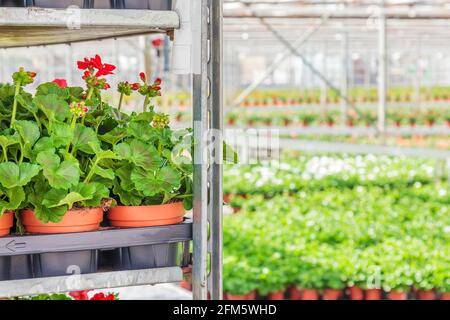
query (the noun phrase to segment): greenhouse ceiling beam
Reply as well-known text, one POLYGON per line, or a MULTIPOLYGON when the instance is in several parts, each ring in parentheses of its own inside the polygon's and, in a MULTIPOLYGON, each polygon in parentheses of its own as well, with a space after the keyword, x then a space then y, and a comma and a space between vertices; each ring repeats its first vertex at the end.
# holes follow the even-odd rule
MULTIPOLYGON (((378 13, 374 6, 355 6, 343 7, 338 5, 324 6, 313 5, 307 6, 297 6, 278 4, 273 5, 257 6, 253 5, 231 6, 225 6, 224 11, 224 18, 291 18, 295 19, 304 18, 319 18, 326 13, 332 13, 331 19, 365 19, 372 18, 378 13)), ((392 19, 450 19, 450 8, 443 6, 394 6, 385 8, 385 14, 387 18, 392 19)))
MULTIPOLYGON (((233 106, 239 106, 259 85, 265 80, 284 62, 286 58, 292 54, 291 48, 286 48, 263 72, 260 76, 253 81, 233 102, 233 106)), ((310 26, 303 35, 291 44, 292 48, 296 49, 306 43, 311 36, 324 25, 330 16, 330 13, 325 13, 321 18, 319 22, 312 26, 310 26)))
MULTIPOLYGON (((350 100, 347 93, 347 84, 343 84, 342 90, 337 87, 323 74, 303 55, 301 53, 298 48, 294 46, 288 41, 275 29, 263 18, 259 18, 260 21, 292 54, 300 58, 305 66, 324 83, 340 97, 343 99, 344 103, 343 107, 346 111, 348 106, 349 106, 359 114, 358 110, 350 100)), ((343 77, 348 78, 348 74, 343 77)), ((345 69, 344 74, 347 72, 345 69)), ((344 80, 347 82, 347 79, 344 80)))

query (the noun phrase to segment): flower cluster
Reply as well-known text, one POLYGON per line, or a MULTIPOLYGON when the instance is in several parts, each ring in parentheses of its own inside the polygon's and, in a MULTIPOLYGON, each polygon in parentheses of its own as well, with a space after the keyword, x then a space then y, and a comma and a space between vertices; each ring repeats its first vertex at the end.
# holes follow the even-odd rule
POLYGON ((106 79, 100 77, 108 75, 115 74, 113 72, 117 67, 111 64, 103 63, 99 55, 95 55, 95 58, 85 58, 81 61, 77 61, 77 65, 80 70, 84 70, 83 78, 86 82, 90 88, 103 89, 109 89, 110 85, 106 81, 106 79))
POLYGON ((29 84, 33 83, 36 76, 36 73, 34 72, 25 71, 23 67, 20 67, 18 72, 13 73, 13 74, 12 78, 15 85, 23 86, 29 84))
POLYGON ((153 118, 152 125, 155 128, 164 128, 170 123, 169 116, 166 114, 160 113, 156 113, 153 118))
POLYGON ((88 112, 89 111, 88 107, 86 107, 84 102, 75 102, 70 105, 70 112, 77 117, 81 117, 85 116, 88 112))
POLYGON ((140 84, 138 83, 133 83, 131 84, 127 81, 123 81, 125 82, 120 82, 118 85, 118 92, 127 96, 131 95, 132 91, 136 91, 140 89, 140 84))
POLYGON ((140 77, 143 82, 143 83, 138 90, 143 96, 147 96, 151 98, 157 96, 161 96, 161 86, 162 81, 159 77, 152 83, 154 84, 147 84, 147 78, 145 74, 146 73, 140 72, 140 77))
POLYGON ((117 295, 112 293, 106 294, 102 293, 97 293, 92 296, 92 298, 89 298, 89 290, 85 290, 83 291, 78 291, 69 293, 70 296, 75 300, 118 300, 117 295))

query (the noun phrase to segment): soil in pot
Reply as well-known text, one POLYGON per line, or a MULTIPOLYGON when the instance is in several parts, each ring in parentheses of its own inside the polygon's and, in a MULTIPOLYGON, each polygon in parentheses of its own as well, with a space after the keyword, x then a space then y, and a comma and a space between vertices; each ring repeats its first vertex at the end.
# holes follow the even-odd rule
POLYGON ((342 291, 337 289, 325 289, 323 295, 323 300, 338 300, 340 297, 342 293, 342 291))
POLYGON ((281 291, 272 292, 268 294, 267 299, 270 300, 284 300, 284 290, 279 290, 281 291))
POLYGON ((389 299, 392 300, 407 300, 408 295, 407 292, 397 291, 390 291, 388 294, 389 299))
POLYGON ((319 295, 317 290, 313 289, 303 289, 302 292, 302 300, 319 300, 319 295))
POLYGON ((56 223, 48 222, 50 223, 44 223, 37 219, 33 211, 31 210, 24 210, 22 213, 22 222, 27 232, 37 234, 53 234, 77 232, 85 232, 98 230, 100 222, 100 216, 103 212, 103 208, 84 208, 82 209, 73 209, 68 211, 64 216, 60 222, 56 223))
POLYGON ((382 292, 381 289, 367 289, 365 293, 365 299, 368 300, 381 300, 382 296, 382 292))
POLYGON ((417 298, 420 300, 434 300, 436 299, 436 295, 434 291, 432 290, 418 290, 417 293, 417 298))
POLYGON ((110 209, 109 214, 109 219, 112 226, 124 228, 137 227, 144 227, 166 225, 182 223, 185 212, 182 202, 174 202, 169 204, 145 206, 118 206, 110 209))
POLYGON ((13 226, 13 220, 14 214, 11 212, 6 212, 1 216, 0 217, 0 237, 9 235, 11 227, 13 226))
POLYGON ((292 286, 289 290, 290 299, 293 300, 301 300, 302 296, 302 290, 296 287, 297 286, 292 286))
POLYGON ((351 286, 353 287, 349 287, 349 296, 350 300, 364 300, 364 292, 360 287, 356 286, 351 286))

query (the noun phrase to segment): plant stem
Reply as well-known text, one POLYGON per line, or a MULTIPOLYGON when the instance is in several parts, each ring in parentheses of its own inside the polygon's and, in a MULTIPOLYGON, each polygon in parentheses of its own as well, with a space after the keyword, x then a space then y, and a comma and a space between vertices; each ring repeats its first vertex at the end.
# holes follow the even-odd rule
MULTIPOLYGON (((75 127, 77 119, 76 115, 74 115, 72 116, 71 125, 71 126, 72 131, 75 127)), ((70 145, 71 147, 71 142, 69 142, 66 147, 66 153, 69 153, 70 145)))
POLYGON ((96 169, 97 164, 97 160, 95 160, 89 173, 86 178, 85 177, 84 183, 86 183, 90 182, 91 179, 94 174, 94 170, 96 169))
POLYGON ((122 102, 123 102, 123 98, 124 94, 122 93, 121 92, 120 96, 118 108, 119 112, 121 110, 122 102))
POLYGON ((93 87, 89 87, 88 94, 87 92, 86 100, 89 100, 91 98, 94 91, 94 88, 93 87))
POLYGON ((21 85, 20 80, 15 86, 15 92, 13 104, 13 108, 11 120, 10 125, 10 127, 11 129, 16 120, 17 105, 18 101, 17 100, 17 96, 18 96, 20 91, 21 85))
POLYGON ((4 146, 3 148, 2 146, 3 152, 4 161, 7 162, 8 161, 7 156, 7 150, 4 146))
POLYGON ((146 112, 147 110, 147 106, 149 102, 149 97, 147 94, 144 101, 143 111, 146 112))

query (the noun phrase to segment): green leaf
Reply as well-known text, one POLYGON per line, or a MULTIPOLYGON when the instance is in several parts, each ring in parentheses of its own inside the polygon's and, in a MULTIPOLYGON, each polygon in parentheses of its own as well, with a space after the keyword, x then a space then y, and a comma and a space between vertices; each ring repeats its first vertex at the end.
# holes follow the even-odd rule
POLYGON ((140 112, 142 113, 134 114, 133 114, 131 118, 131 122, 143 122, 147 124, 148 126, 152 121, 153 120, 155 113, 153 112, 140 112))
POLYGON ((18 95, 16 98, 18 102, 21 106, 29 111, 29 112, 33 113, 37 113, 38 111, 37 105, 33 104, 32 96, 30 95, 22 96, 24 95, 18 95))
POLYGON ((94 154, 100 150, 100 142, 97 137, 97 135, 93 129, 84 126, 78 123, 75 127, 74 135, 72 143, 73 147, 77 150, 79 150, 88 154, 94 154))
POLYGON ((102 204, 102 200, 105 199, 109 198, 109 190, 104 184, 98 183, 90 183, 90 185, 94 187, 94 190, 91 198, 86 200, 82 202, 82 205, 88 207, 98 207, 102 204))
POLYGON ((136 168, 132 171, 131 175, 131 179, 135 185, 136 189, 142 192, 146 196, 153 196, 161 192, 165 192, 169 193, 172 192, 180 187, 181 174, 176 170, 170 167, 164 167, 155 174, 152 172, 144 170, 140 168, 136 168))
POLYGON ((6 149, 10 146, 19 143, 19 136, 16 134, 11 136, 9 135, 0 135, 0 146, 5 149, 6 149))
POLYGON ((114 182, 113 193, 118 196, 122 205, 133 206, 138 206, 142 204, 143 195, 136 191, 137 190, 131 191, 127 191, 122 188, 120 183, 116 180, 114 182))
POLYGON ((67 89, 59 87, 57 84, 50 82, 46 83, 44 83, 38 86, 36 90, 36 96, 43 96, 54 95, 59 97, 65 100, 66 99, 68 98, 69 94, 67 89))
POLYGON ((127 160, 144 169, 149 170, 155 170, 163 165, 163 160, 154 146, 146 144, 144 142, 137 140, 132 140, 130 144, 125 143, 117 144, 114 148, 115 153, 122 158, 127 160))
POLYGON ((49 184, 54 188, 61 189, 68 189, 72 186, 78 184, 80 176, 79 164, 76 160, 72 160, 72 159, 61 162, 59 156, 55 154, 51 151, 43 151, 38 154, 36 161, 42 166, 44 175, 48 180, 49 184))
POLYGON ((66 213, 68 209, 67 206, 63 206, 51 208, 46 207, 41 204, 35 204, 34 202, 34 208, 33 210, 37 219, 45 223, 51 222, 56 223, 60 222, 66 213))
POLYGON ((71 100, 73 100, 78 101, 82 99, 84 93, 84 89, 80 87, 68 87, 67 89, 71 100))
POLYGON ((124 128, 117 127, 112 130, 104 134, 99 136, 99 138, 103 141, 108 143, 112 145, 116 145, 119 141, 123 140, 127 135, 127 132, 125 128, 124 128))
POLYGON ((51 136, 53 141, 54 147, 58 148, 58 147, 67 145, 73 140, 74 136, 74 132, 70 125, 66 123, 62 122, 55 122, 52 127, 52 132, 51 136))
POLYGON ((33 148, 33 153, 36 158, 38 154, 43 151, 50 151, 51 153, 55 153, 56 150, 54 146, 52 138, 48 137, 41 137, 36 143, 33 148))
POLYGON ((0 163, 0 182, 3 187, 8 188, 12 188, 25 185, 30 182, 32 178, 38 174, 40 170, 40 166, 35 164, 25 163, 18 165, 12 162, 7 162, 3 163, 0 163))
POLYGON ((114 171, 111 169, 106 169, 99 167, 101 166, 96 166, 95 170, 94 168, 94 173, 99 176, 106 179, 113 180, 115 177, 114 171))
POLYGON ((59 121, 65 121, 66 119, 71 117, 69 106, 65 99, 55 94, 50 94, 46 95, 39 95, 34 98, 34 102, 40 110, 42 110, 49 120, 52 121, 55 119, 59 121))
POLYGON ((38 126, 35 122, 31 121, 23 120, 19 120, 14 123, 14 128, 16 129, 20 136, 23 141, 24 145, 26 145, 33 146, 40 136, 40 131, 38 126))
POLYGON ((63 206, 67 206, 70 211, 75 203, 84 201, 92 198, 96 190, 96 186, 93 184, 80 183, 71 189, 69 193, 65 190, 51 189, 45 196, 42 204, 48 208, 53 208, 63 206))
POLYGON ((131 179, 131 173, 133 169, 133 165, 129 164, 127 164, 115 170, 115 174, 120 178, 120 185, 122 189, 128 191, 132 191, 134 188, 134 184, 132 180, 131 179))
POLYGON ((5 211, 16 210, 20 208, 22 203, 26 198, 25 193, 22 187, 13 187, 13 188, 2 190, 0 190, 9 200, 9 201, 4 199, 0 200, 0 216, 4 214, 5 211))

